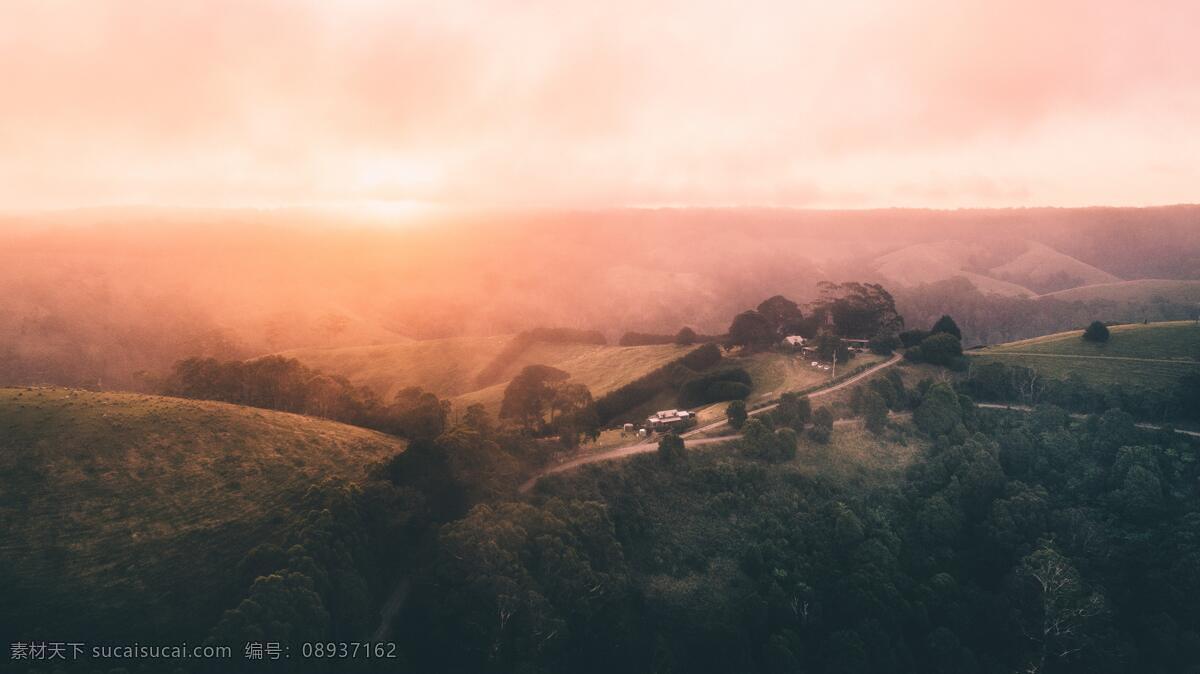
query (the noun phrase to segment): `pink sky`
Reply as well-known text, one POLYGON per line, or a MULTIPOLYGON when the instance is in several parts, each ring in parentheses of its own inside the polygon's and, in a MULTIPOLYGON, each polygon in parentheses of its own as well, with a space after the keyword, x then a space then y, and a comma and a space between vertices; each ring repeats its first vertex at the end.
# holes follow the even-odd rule
POLYGON ((445 2, 207 0, 202 2, 7 0, 0 14, 0 209, 122 204, 249 206, 426 202, 475 206, 771 205, 809 207, 1091 205, 1143 205, 1200 201, 1200 3, 1192 1, 1139 3, 1042 1, 750 2, 545 1, 445 2))

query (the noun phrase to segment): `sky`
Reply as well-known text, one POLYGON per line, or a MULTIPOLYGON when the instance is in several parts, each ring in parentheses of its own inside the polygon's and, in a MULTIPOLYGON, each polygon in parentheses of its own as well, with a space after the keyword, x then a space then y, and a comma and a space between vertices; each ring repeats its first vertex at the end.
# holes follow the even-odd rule
POLYGON ((480 207, 775 206, 824 208, 1133 205, 1200 202, 1200 2, 838 0, 769 2, 502 0, 494 2, 272 1, 259 0, 131 1, 0 0, 0 210, 136 204, 209 207, 343 205, 403 210, 431 205, 480 207))

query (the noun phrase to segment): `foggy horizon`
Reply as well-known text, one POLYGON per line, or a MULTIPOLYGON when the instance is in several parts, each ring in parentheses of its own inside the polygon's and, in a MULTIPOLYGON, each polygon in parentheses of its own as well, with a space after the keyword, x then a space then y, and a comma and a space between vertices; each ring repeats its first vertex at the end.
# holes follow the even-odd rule
POLYGON ((64 15, 59 4, 23 1, 8 4, 0 36, 0 76, 6 83, 6 104, 0 116, 0 207, 23 209, 128 205, 271 208, 312 206, 391 213, 441 208, 785 207, 823 209, 1144 206, 1193 202, 1200 144, 1191 124, 1200 114, 1200 54, 1190 28, 1200 23, 1200 6, 1182 0, 1140 7, 1118 3, 854 2, 842 4, 681 2, 531 5, 483 2, 473 7, 378 2, 93 3, 64 15))

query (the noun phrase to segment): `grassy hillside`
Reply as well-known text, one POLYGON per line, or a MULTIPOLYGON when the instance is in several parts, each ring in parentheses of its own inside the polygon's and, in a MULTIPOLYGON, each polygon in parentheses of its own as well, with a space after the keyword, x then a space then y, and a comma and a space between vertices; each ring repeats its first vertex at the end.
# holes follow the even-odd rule
POLYGON ((469 337, 414 341, 368 346, 322 349, 301 349, 286 351, 280 355, 298 359, 306 366, 326 373, 344 376, 356 384, 369 386, 389 399, 400 389, 411 386, 419 386, 442 397, 458 395, 475 389, 475 376, 511 341, 512 336, 503 335, 488 337, 469 337))
POLYGON ((1081 284, 1093 284, 1119 282, 1120 278, 1103 270, 1055 250, 1044 244, 1033 242, 1027 242, 1027 248, 1014 258, 989 270, 989 274, 1002 278, 1028 279, 1037 282, 1043 282, 1056 275, 1062 275, 1074 279, 1081 284))
POLYGON ((1152 388, 1169 386, 1185 372, 1200 369, 1200 327, 1194 320, 1158 323, 1117 325, 1110 328, 1110 340, 1106 343, 1090 343, 1081 339, 1082 331, 1065 332, 996 346, 969 352, 979 363, 993 360, 1032 367, 1050 377, 1064 379, 1073 374, 1096 384, 1119 384, 1152 388))
POLYGON ((572 380, 587 385, 595 398, 642 376, 693 350, 694 346, 661 345, 626 347, 585 344, 566 344, 537 342, 527 349, 504 372, 504 382, 457 396, 453 400, 456 409, 463 409, 470 404, 483 403, 493 415, 498 413, 507 381, 517 374, 524 366, 531 364, 550 365, 570 373, 572 380))
POLYGON ((978 247, 959 241, 947 241, 914 244, 878 257, 873 262, 874 269, 893 283, 905 286, 912 286, 940 281, 957 277, 965 277, 982 292, 1019 297, 1036 295, 1030 290, 1020 285, 968 270, 971 258, 981 253, 978 247))
POLYGON ((229 596, 235 565, 250 548, 264 541, 279 541, 293 523, 293 505, 309 486, 331 476, 355 479, 363 475, 368 464, 404 450, 401 440, 350 426, 294 415, 217 403, 131 394, 106 394, 64 389, 8 389, 0 389, 0 531, 0 596, 13 597, 16 588, 39 603, 58 625, 74 614, 81 625, 102 625, 108 616, 138 616, 146 622, 141 629, 177 627, 181 617, 210 625, 225 607, 212 599, 229 596))
POLYGON ((1085 302, 1102 301, 1142 303, 1150 303, 1160 300, 1182 303, 1200 303, 1200 280, 1147 279, 1087 285, 1046 294, 1042 296, 1068 301, 1081 301, 1085 302))

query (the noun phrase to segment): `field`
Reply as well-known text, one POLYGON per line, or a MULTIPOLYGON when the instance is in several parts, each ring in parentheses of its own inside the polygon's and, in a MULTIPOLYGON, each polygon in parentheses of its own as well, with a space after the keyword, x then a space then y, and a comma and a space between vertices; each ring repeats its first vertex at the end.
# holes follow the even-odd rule
POLYGON ((299 360, 307 366, 326 373, 344 376, 355 384, 368 386, 390 399, 398 390, 410 386, 419 386, 453 402, 457 410, 474 403, 483 403, 493 415, 498 412, 506 383, 529 364, 550 365, 570 373, 573 380, 587 385, 596 398, 685 354, 696 347, 665 345, 626 347, 576 343, 534 342, 501 371, 498 384, 482 388, 477 387, 476 376, 513 340, 512 335, 480 338, 454 338, 348 348, 292 350, 281 354, 299 360))
POLYGON ((502 373, 505 382, 460 395, 452 399, 455 409, 461 410, 474 403, 483 403, 492 414, 498 413, 507 381, 517 374, 525 365, 540 364, 550 365, 570 373, 572 381, 584 384, 597 397, 646 374, 684 355, 697 347, 691 346, 662 345, 630 347, 606 346, 590 344, 551 343, 537 342, 527 349, 502 373))
POLYGON ((1081 340, 1081 331, 1064 332, 968 352, 976 363, 995 361, 1031 367, 1052 378, 1063 379, 1074 374, 1089 382, 1102 385, 1120 384, 1150 388, 1168 387, 1185 372, 1200 370, 1200 326, 1194 320, 1157 323, 1110 326, 1110 340, 1106 343, 1092 343, 1081 340))
POLYGON ((381 345, 320 349, 300 349, 283 352, 283 356, 299 359, 306 366, 330 374, 344 376, 355 384, 368 386, 390 399, 400 389, 411 386, 419 386, 441 397, 458 395, 476 389, 475 376, 511 341, 512 336, 501 335, 490 337, 471 337, 402 342, 381 345))
POLYGON ((138 616, 147 636, 189 620, 211 625, 226 606, 214 604, 214 597, 227 598, 236 581, 231 569, 252 546, 265 541, 278 542, 295 523, 293 508, 308 487, 329 477, 360 478, 369 464, 404 450, 403 441, 362 429, 296 415, 215 403, 131 394, 96 393, 66 389, 0 388, 0 549, 0 593, 16 604, 17 592, 47 613, 89 607, 77 619, 82 625, 103 626, 111 616, 138 616))

